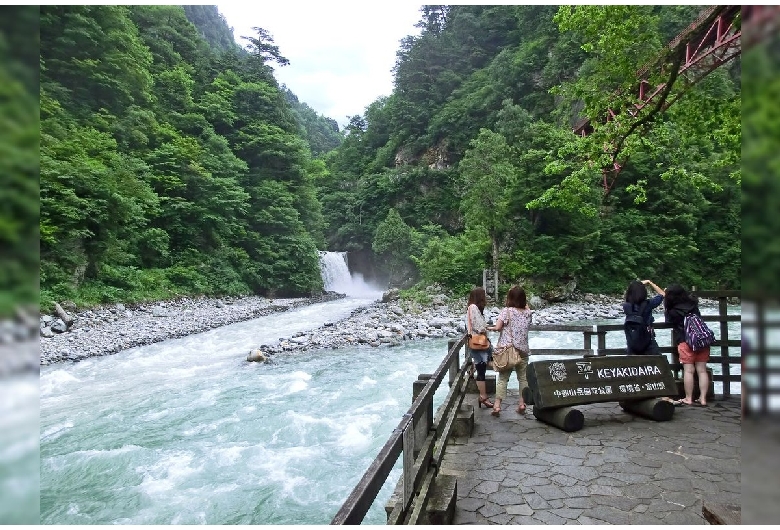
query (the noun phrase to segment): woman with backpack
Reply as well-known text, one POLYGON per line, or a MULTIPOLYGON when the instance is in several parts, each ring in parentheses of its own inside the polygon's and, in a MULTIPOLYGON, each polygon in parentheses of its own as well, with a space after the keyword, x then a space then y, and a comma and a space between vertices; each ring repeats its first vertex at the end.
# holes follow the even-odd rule
POLYGON ((697 297, 689 293, 681 285, 675 284, 667 287, 664 303, 666 322, 673 324, 672 335, 672 346, 677 348, 680 362, 683 366, 683 382, 685 394, 684 398, 676 402, 676 404, 693 405, 694 373, 698 374, 700 397, 695 402, 702 406, 707 406, 706 396, 709 385, 709 379, 706 366, 710 356, 710 346, 694 351, 686 342, 685 317, 690 314, 700 315, 697 297))
POLYGON ((625 301, 622 305, 627 318, 624 325, 626 333, 627 345, 626 351, 629 355, 659 355, 659 347, 657 343, 652 325, 654 320, 652 311, 664 301, 665 291, 650 280, 634 280, 629 285, 625 294, 625 301), (648 299, 647 285, 651 286, 657 293, 652 299, 648 299))

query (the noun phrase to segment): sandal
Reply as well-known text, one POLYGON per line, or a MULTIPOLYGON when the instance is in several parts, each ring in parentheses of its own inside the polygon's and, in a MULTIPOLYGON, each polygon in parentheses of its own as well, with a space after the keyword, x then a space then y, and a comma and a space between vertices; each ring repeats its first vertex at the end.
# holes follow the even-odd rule
POLYGON ((495 403, 491 402, 487 397, 485 398, 480 398, 478 402, 478 409, 479 407, 480 409, 483 404, 486 408, 493 408, 495 403))
POLYGON ((491 410, 491 415, 495 417, 499 417, 500 415, 501 410, 500 408, 498 409, 493 408, 492 412, 491 410))
POLYGON ((521 405, 520 404, 516 410, 516 412, 519 414, 525 414, 526 412, 526 405, 524 404, 521 405))

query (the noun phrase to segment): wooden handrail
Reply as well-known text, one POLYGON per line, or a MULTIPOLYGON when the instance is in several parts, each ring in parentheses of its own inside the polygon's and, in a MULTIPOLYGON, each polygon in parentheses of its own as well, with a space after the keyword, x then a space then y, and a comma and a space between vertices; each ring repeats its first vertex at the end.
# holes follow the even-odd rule
MULTIPOLYGON (((352 491, 330 524, 360 524, 387 479, 403 449, 403 434, 408 429, 413 429, 415 424, 423 415, 445 375, 450 374, 450 364, 458 362, 458 353, 465 341, 465 336, 451 347, 440 365, 428 380, 425 386, 414 401, 412 405, 361 479, 352 491)), ((424 445, 416 464, 419 468, 414 480, 415 489, 422 477, 419 471, 425 471, 429 459, 433 452, 433 441, 437 438, 433 435, 424 445), (421 460, 424 465, 418 465, 421 460)), ((465 372, 465 364, 461 369, 461 377, 465 372)))

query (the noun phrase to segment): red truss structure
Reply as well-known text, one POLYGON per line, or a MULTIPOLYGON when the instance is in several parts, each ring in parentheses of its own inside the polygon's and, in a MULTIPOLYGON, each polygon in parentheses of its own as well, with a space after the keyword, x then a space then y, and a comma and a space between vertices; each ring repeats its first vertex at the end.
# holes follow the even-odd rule
MULTIPOLYGON (((634 100, 625 110, 625 116, 621 118, 614 110, 608 109, 603 118, 605 122, 625 118, 628 128, 616 139, 612 149, 612 167, 603 169, 605 194, 609 193, 622 167, 617 158, 625 138, 655 115, 665 110, 710 73, 739 55, 742 50, 757 43, 776 30, 780 16, 780 6, 712 6, 704 10, 697 19, 675 37, 664 49, 657 60, 637 71, 637 83, 632 91, 634 100), (650 80, 652 73, 665 80, 654 85, 650 80)), ((595 130, 587 117, 576 123, 572 132, 581 136, 587 136, 595 130)))

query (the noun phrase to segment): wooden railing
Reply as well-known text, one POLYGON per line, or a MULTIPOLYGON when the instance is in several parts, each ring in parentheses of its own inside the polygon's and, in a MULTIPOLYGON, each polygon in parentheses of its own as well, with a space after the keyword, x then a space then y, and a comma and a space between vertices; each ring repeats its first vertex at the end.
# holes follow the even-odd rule
MULTIPOLYGON (((457 341, 450 341, 446 356, 433 374, 421 374, 413 385, 413 403, 365 473, 332 520, 330 524, 360 524, 387 480, 399 457, 404 454, 401 498, 389 512, 387 524, 417 524, 424 521, 423 514, 431 487, 435 478, 468 386, 467 361, 461 363, 459 353, 465 342, 465 336, 457 341), (433 416, 433 397, 447 375, 450 391, 433 416)), ((713 375, 713 380, 723 382, 723 396, 731 395, 731 382, 741 382, 741 374, 732 374, 730 369, 732 365, 741 363, 741 356, 731 356, 728 348, 741 346, 741 342, 729 338, 728 322, 741 321, 741 315, 728 315, 728 298, 740 297, 740 291, 694 291, 699 298, 718 299, 719 314, 702 316, 706 322, 719 322, 719 338, 714 345, 721 347, 721 354, 710 358, 710 363, 721 364, 722 373, 713 375)), ((540 332, 577 332, 583 334, 583 349, 533 349, 532 355, 586 356, 625 355, 625 348, 606 348, 606 333, 611 332, 623 332, 623 324, 585 326, 579 325, 547 325, 531 326, 530 330, 540 332)), ((677 378, 681 367, 676 350, 669 346, 660 347, 660 353, 671 353, 672 360, 670 364, 677 378)), ((671 325, 664 323, 654 323, 655 330, 671 329, 671 325)))
POLYGON ((435 372, 416 382, 414 391, 418 393, 411 406, 354 489, 333 519, 331 524, 360 524, 386 481, 400 455, 404 453, 403 486, 402 500, 388 516, 387 524, 416 524, 420 517, 426 498, 445 450, 454 422, 466 392, 466 364, 460 365, 458 353, 465 341, 465 337, 457 341, 450 342, 447 354, 435 372), (434 418, 433 411, 433 397, 446 375, 450 386, 450 391, 434 418))
MULTIPOLYGON (((730 355, 731 348, 741 348, 741 339, 730 339, 728 326, 729 322, 741 322, 741 315, 728 315, 728 299, 741 297, 741 291, 692 291, 700 298, 718 300, 718 315, 702 315, 704 322, 717 322, 716 334, 719 338, 712 347, 720 347, 720 354, 711 356, 708 364, 720 364, 721 374, 713 374, 713 381, 723 383, 723 396, 732 395, 731 383, 742 381, 741 375, 731 373, 732 366, 741 364, 741 354, 734 356, 730 355)), ((531 326, 530 331, 582 332, 584 341, 583 349, 562 349, 558 348, 544 349, 533 348, 532 355, 584 356, 623 355, 627 354, 624 348, 606 348, 606 332, 623 332, 623 322, 614 324, 586 326, 568 325, 549 325, 531 326)), ((679 377, 679 373, 682 368, 676 348, 669 346, 661 346, 659 352, 671 354, 671 366, 675 373, 675 377, 679 377)), ((672 325, 664 322, 655 322, 653 326, 657 335, 663 330, 669 330, 670 336, 672 325)))

